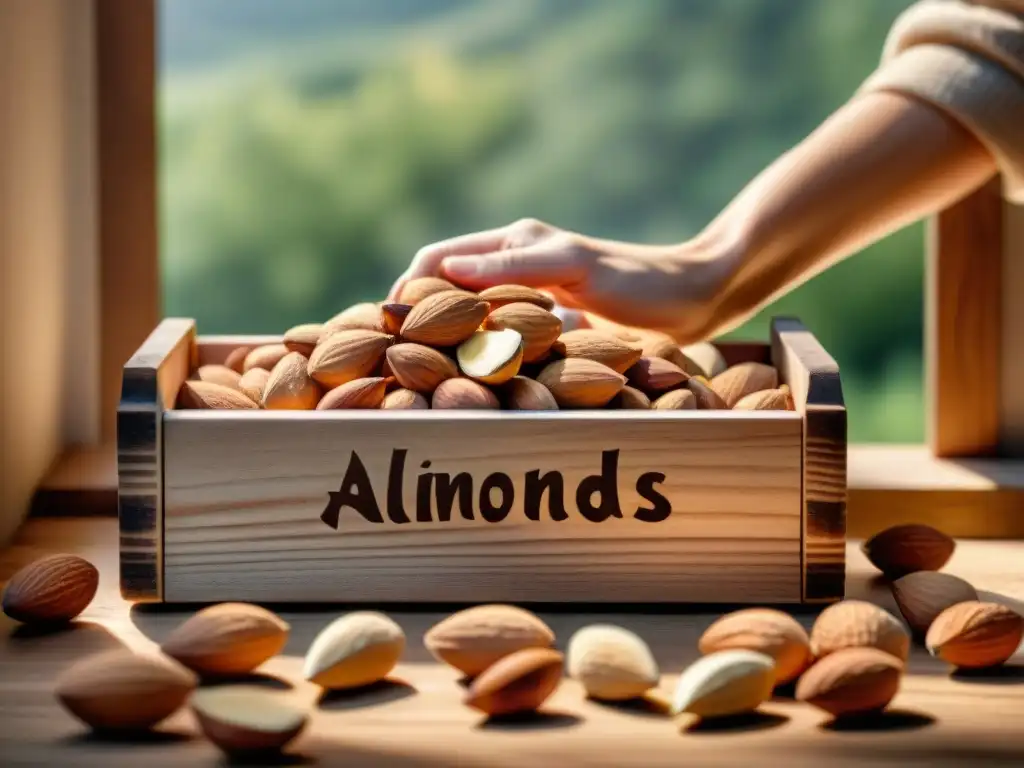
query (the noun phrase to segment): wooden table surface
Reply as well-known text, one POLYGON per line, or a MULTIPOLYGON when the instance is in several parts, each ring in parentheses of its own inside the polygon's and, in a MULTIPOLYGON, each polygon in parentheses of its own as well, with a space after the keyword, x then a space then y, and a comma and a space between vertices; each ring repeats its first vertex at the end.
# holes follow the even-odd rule
MULTIPOLYGON (((309 704, 315 714, 307 730, 275 764, 369 766, 574 766, 783 765, 787 766, 908 765, 1024 765, 1024 648, 1000 674, 952 675, 946 665, 915 647, 902 688, 888 715, 852 727, 831 725, 825 714, 781 697, 765 705, 761 714, 722 726, 707 727, 686 718, 670 719, 656 707, 612 707, 585 700, 576 682, 566 680, 536 720, 494 725, 460 703, 461 690, 454 672, 435 663, 422 646, 422 634, 446 612, 440 609, 388 610, 410 637, 406 654, 391 682, 359 695, 320 697, 317 689, 301 680, 302 657, 316 632, 346 607, 278 610, 293 628, 283 655, 270 661, 247 682, 276 687, 309 704)), ((190 613, 186 607, 133 607, 121 600, 117 590, 116 522, 112 519, 30 519, 15 544, 0 556, 0 581, 38 555, 52 551, 76 552, 92 560, 101 570, 100 591, 92 605, 71 629, 35 636, 3 616, 0 630, 0 765, 142 767, 226 765, 225 758, 199 735, 186 709, 164 722, 154 735, 130 741, 106 741, 93 736, 58 705, 51 692, 54 679, 64 668, 86 654, 124 644, 137 649, 151 648, 190 613)), ((619 623, 639 633, 651 646, 665 674, 659 691, 669 695, 679 672, 696 657, 696 640, 721 609, 592 612, 562 607, 538 612, 555 629, 561 648, 575 629, 594 621, 619 623)), ((986 596, 1024 611, 1024 542, 962 542, 946 570, 970 580, 986 596)), ((888 590, 851 543, 848 594, 896 610, 888 590)), ((810 627, 813 610, 797 614, 810 627)))

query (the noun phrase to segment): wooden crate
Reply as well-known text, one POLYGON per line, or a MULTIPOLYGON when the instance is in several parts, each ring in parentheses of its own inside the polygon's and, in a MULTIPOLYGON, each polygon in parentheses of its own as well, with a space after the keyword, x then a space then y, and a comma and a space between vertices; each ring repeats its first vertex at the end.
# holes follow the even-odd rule
POLYGON ((474 603, 478 602, 709 603, 772 604, 827 602, 841 598, 844 590, 846 415, 837 365, 813 336, 795 319, 775 319, 770 344, 720 344, 729 364, 747 360, 773 363, 793 391, 796 412, 658 411, 473 412, 447 411, 339 411, 321 412, 173 410, 178 388, 197 365, 221 361, 234 346, 272 341, 267 337, 197 337, 191 320, 165 319, 126 365, 117 422, 122 593, 130 600, 198 603, 234 600, 269 603, 380 602, 474 603), (344 489, 358 496, 362 511, 341 502, 344 489), (552 506, 553 491, 560 490, 563 504, 552 506))

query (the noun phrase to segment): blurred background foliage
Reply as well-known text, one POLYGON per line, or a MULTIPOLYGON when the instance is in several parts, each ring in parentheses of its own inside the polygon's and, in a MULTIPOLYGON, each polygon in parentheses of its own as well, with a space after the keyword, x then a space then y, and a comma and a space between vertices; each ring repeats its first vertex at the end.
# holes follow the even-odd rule
MULTIPOLYGON (((295 324, 325 319, 354 301, 380 299, 420 245, 530 215, 592 235, 645 242, 675 242, 693 236, 762 168, 801 139, 851 94, 876 63, 887 31, 907 0, 306 0, 164 0, 161 4, 161 238, 165 314, 195 317, 202 333, 278 333, 295 324)), ((851 415, 850 440, 898 442, 923 440, 922 356, 923 232, 919 224, 867 249, 776 302, 733 336, 765 338, 771 314, 793 314, 804 320, 840 362, 851 415)))

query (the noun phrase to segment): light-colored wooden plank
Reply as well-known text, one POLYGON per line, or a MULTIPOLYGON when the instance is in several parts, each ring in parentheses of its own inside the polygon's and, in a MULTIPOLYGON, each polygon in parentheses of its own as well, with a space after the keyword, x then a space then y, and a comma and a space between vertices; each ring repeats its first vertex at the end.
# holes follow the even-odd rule
POLYGON ((264 412, 242 413, 175 411, 164 416, 165 600, 378 601, 716 601, 800 602, 801 596, 801 419, 796 413, 626 412, 532 414, 463 412, 264 412), (472 520, 463 519, 457 504, 448 522, 416 522, 417 514, 437 518, 436 499, 431 510, 417 504, 418 477, 428 471, 471 478, 472 520), (354 453, 363 462, 382 520, 370 523, 348 506, 337 511, 337 531, 321 520, 332 494, 339 491, 354 453), (592 523, 579 510, 578 486, 587 476, 601 474, 603 461, 617 450, 617 471, 607 470, 606 500, 617 494, 622 516, 592 523), (566 520, 552 520, 546 493, 536 520, 527 519, 526 474, 561 473, 566 520), (515 497, 501 522, 484 521, 480 489, 490 473, 504 473, 515 497), (636 491, 640 476, 660 472, 655 488, 672 508, 661 522, 641 522, 633 513, 652 506, 636 491), (401 496, 409 523, 389 520, 389 468, 395 448, 406 451, 401 496))
MULTIPOLYGON (((280 763, 359 766, 514 768, 525 765, 577 766, 782 765, 802 768, 924 765, 946 768, 1019 764, 1024 745, 1018 714, 1024 706, 1024 686, 1018 684, 1024 663, 1021 653, 1005 675, 950 675, 948 667, 915 645, 891 715, 843 729, 828 727, 825 714, 782 697, 763 706, 764 715, 713 728, 696 728, 686 715, 674 722, 655 708, 607 706, 586 699, 577 681, 564 679, 539 719, 490 724, 460 702, 465 692, 453 671, 434 662, 423 645, 423 633, 446 614, 440 609, 405 611, 382 605, 404 630, 409 642, 390 683, 369 691, 322 697, 319 689, 301 678, 302 659, 316 633, 348 607, 332 606, 319 611, 306 607, 279 610, 292 629, 283 653, 263 665, 250 682, 281 688, 284 695, 311 710, 311 722, 280 763)), ((0 739, 5 765, 70 765, 103 768, 170 768, 222 764, 225 760, 200 734, 186 708, 161 725, 153 738, 116 740, 93 737, 58 704, 51 690, 57 675, 84 655, 121 644, 149 653, 193 612, 189 609, 158 606, 130 609, 117 592, 116 522, 109 520, 31 520, 19 534, 18 545, 0 554, 0 581, 33 557, 52 551, 74 552, 90 558, 101 570, 98 596, 73 630, 34 637, 12 632, 13 622, 0 615, 0 739)), ((593 622, 619 623, 645 638, 661 668, 660 696, 670 694, 681 671, 698 657, 697 639, 719 612, 623 609, 597 612, 564 605, 539 610, 563 650, 575 630, 593 622)), ((1024 610, 1024 584, 1018 564, 1024 556, 1024 543, 961 542, 946 570, 972 582, 986 597, 1024 610)), ((847 595, 894 610, 887 588, 878 582, 855 542, 848 543, 847 595)), ((806 628, 815 620, 813 611, 795 614, 806 628)))
POLYGON ((1000 406, 1002 342, 1003 280, 1002 240, 1003 206, 999 178, 993 181, 935 217, 929 225, 925 336, 928 404, 928 441, 935 455, 942 457, 993 455, 998 452, 1000 437, 1000 406))
POLYGON ((1015 205, 1003 200, 1002 291, 1000 350, 1001 395, 1000 399, 1001 425, 1000 441, 1003 455, 1019 457, 1024 456, 1024 351, 1024 302, 1019 300, 1024 291, 1024 205, 1015 205))

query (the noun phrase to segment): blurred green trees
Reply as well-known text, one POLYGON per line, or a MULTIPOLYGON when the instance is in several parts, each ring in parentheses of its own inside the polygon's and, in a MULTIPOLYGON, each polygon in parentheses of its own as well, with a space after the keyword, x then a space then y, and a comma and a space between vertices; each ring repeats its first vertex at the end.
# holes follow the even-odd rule
MULTIPOLYGON (((166 314, 195 316, 203 333, 279 332, 294 324, 326 318, 352 302, 381 297, 421 244, 530 215, 595 235, 642 241, 680 241, 696 233, 754 174, 803 137, 848 96, 876 64, 886 31, 907 0, 516 0, 380 1, 372 14, 351 0, 317 0, 304 26, 302 6, 265 0, 251 4, 165 0, 161 114, 162 252, 166 314)), ((922 231, 915 225, 839 265, 776 303, 735 335, 764 337, 771 314, 797 314, 817 333, 842 366, 854 440, 921 440, 922 231)))

